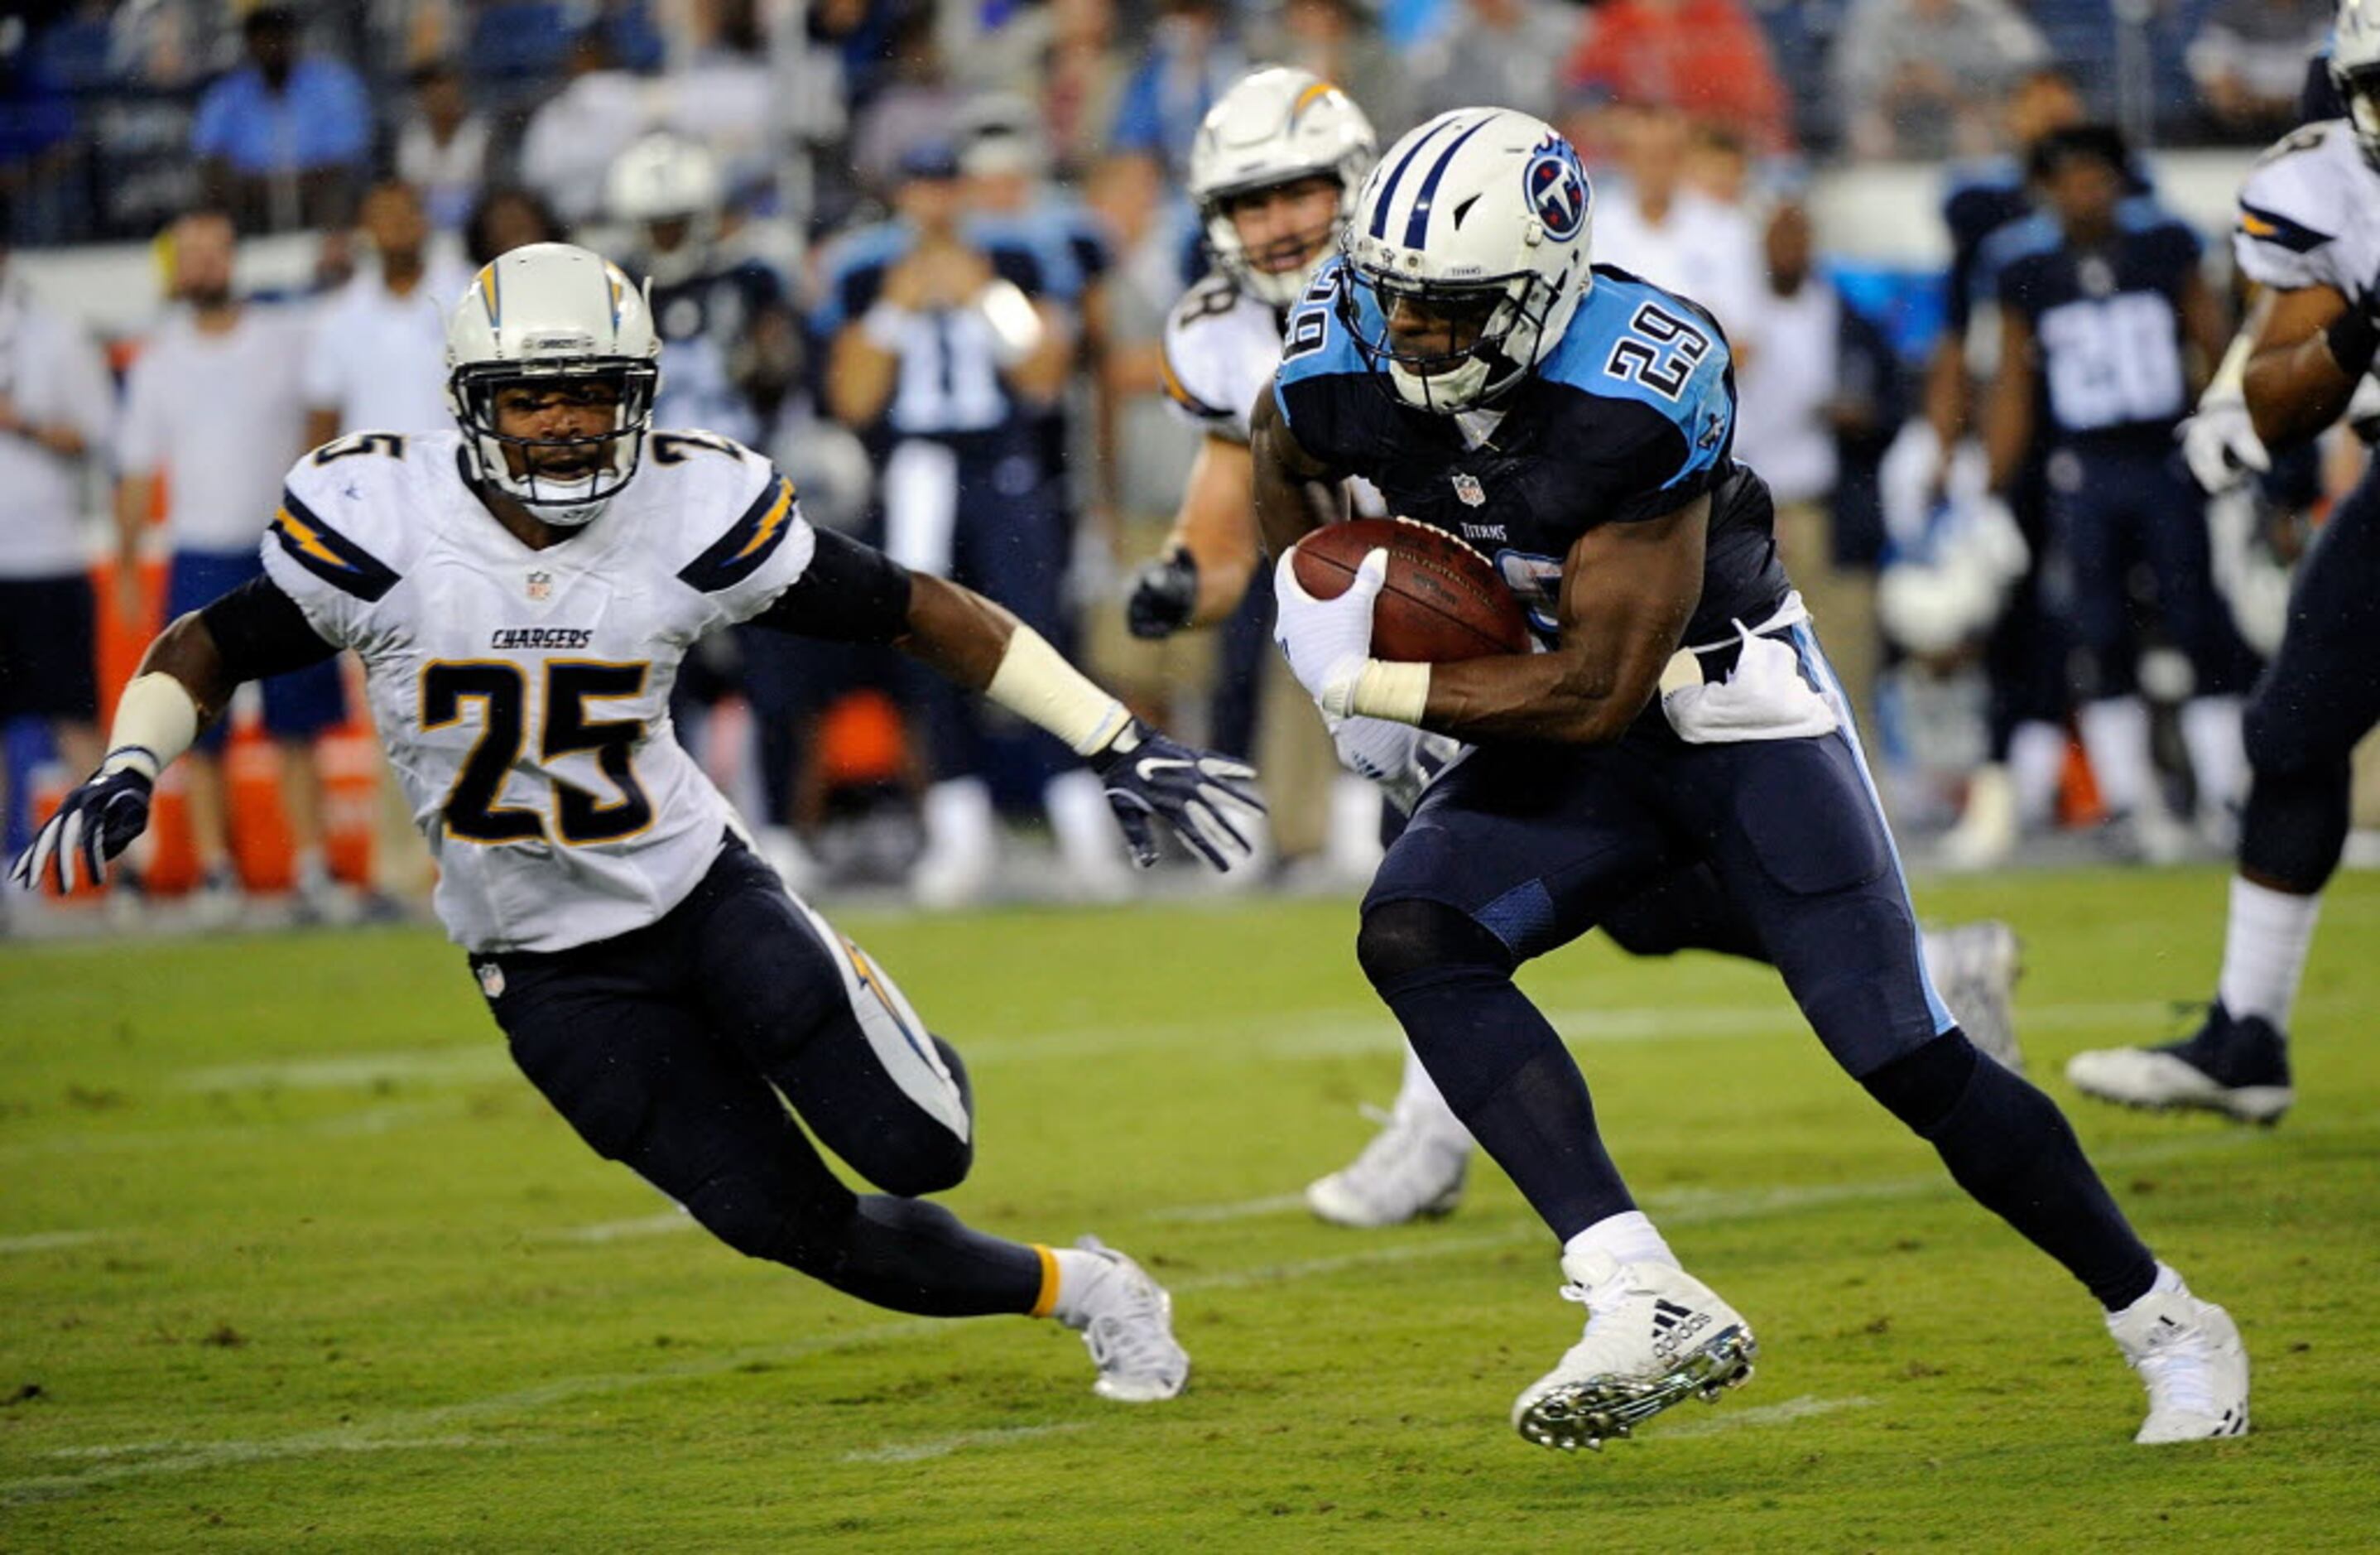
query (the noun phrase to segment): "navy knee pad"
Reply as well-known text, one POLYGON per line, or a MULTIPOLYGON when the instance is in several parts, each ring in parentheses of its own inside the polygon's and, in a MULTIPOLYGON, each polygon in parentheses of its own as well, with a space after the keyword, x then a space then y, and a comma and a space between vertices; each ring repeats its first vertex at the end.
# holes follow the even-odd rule
POLYGON ((1862 1084, 1880 1104, 1920 1136, 1927 1137, 1961 1104, 1982 1056, 1961 1031, 1954 1029, 1860 1078, 1862 1084))
POLYGON ((2241 818, 2238 864, 2252 879, 2301 894, 2313 895, 2323 890, 2340 860, 2351 823, 2352 773, 2350 762, 2342 760, 2309 771, 2272 771, 2260 767, 2254 771, 2241 818))
POLYGON ((1364 916, 1357 938, 1357 958, 1368 979, 1385 998, 1399 990, 1448 974, 1460 976, 1488 972, 1500 978, 1510 976, 1513 964, 1512 954, 1500 940, 1468 916, 1447 905, 1422 899, 1399 899, 1373 908, 1364 916))
POLYGON ((973 1137, 961 1138, 923 1117, 891 1124, 896 1132, 883 1140, 883 1148, 865 1165, 867 1180, 888 1195, 912 1198, 950 1190, 965 1181, 972 1168, 973 1137))

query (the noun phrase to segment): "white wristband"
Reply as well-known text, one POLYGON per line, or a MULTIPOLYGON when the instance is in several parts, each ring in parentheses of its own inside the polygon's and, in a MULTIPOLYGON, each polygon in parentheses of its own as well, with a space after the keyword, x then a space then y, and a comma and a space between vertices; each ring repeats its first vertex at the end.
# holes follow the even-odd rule
POLYGON ((911 310, 880 299, 871 307, 860 321, 861 333, 866 339, 881 350, 897 354, 905 345, 907 326, 913 315, 911 310))
POLYGON ((1032 628, 1018 624, 985 694, 995 703, 1054 735, 1079 755, 1089 756, 1106 748, 1131 724, 1131 716, 1120 701, 1084 675, 1032 628))
POLYGON ((193 699, 178 678, 153 671, 138 675, 128 685, 119 700, 110 732, 108 753, 100 769, 104 773, 133 768, 153 780, 163 768, 188 749, 198 733, 199 712, 193 699))
POLYGON ((1427 662, 1394 662, 1368 659, 1354 684, 1349 712, 1418 726, 1426 714, 1431 667, 1427 662))

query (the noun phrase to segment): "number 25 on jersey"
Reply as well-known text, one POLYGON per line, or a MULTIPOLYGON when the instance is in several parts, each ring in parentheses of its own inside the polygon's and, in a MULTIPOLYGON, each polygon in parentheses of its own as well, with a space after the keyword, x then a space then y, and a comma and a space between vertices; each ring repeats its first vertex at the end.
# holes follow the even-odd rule
MULTIPOLYGON (((621 841, 651 825, 654 810, 632 767, 632 753, 645 734, 644 720, 590 720, 588 702, 638 696, 645 688, 650 666, 641 663, 549 660, 544 666, 543 727, 540 741, 540 761, 589 751, 616 794, 607 798, 546 773, 553 788, 552 832, 565 844, 579 845, 621 841)), ((527 680, 521 666, 504 661, 434 661, 422 668, 420 717, 425 731, 446 727, 467 717, 465 703, 479 703, 481 728, 442 806, 445 828, 451 836, 483 844, 519 843, 547 836, 547 820, 539 810, 500 803, 505 778, 520 759, 527 735, 527 680)))

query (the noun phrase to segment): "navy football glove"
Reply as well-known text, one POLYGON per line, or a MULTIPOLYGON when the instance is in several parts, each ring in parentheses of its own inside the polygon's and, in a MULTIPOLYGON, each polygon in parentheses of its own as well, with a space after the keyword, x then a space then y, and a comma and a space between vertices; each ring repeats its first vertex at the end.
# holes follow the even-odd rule
POLYGON ((153 785, 152 778, 136 765, 124 765, 111 771, 104 767, 66 796, 59 808, 16 862, 9 879, 28 890, 37 890, 53 879, 61 892, 70 892, 76 887, 78 862, 86 879, 95 884, 103 878, 104 863, 121 854, 147 826, 153 785))
POLYGON ((1194 612, 1197 591, 1197 568, 1189 552, 1177 546, 1162 556, 1149 561, 1137 570, 1125 604, 1127 626, 1134 638, 1160 640, 1187 626, 1194 612))
POLYGON ((1160 856, 1148 818, 1160 816, 1184 843, 1220 870, 1253 852, 1252 844, 1230 820, 1230 807, 1236 805, 1260 814, 1264 808, 1252 785, 1255 771, 1244 762, 1186 746, 1155 731, 1135 718, 1111 744, 1090 759, 1139 866, 1152 867, 1160 856))

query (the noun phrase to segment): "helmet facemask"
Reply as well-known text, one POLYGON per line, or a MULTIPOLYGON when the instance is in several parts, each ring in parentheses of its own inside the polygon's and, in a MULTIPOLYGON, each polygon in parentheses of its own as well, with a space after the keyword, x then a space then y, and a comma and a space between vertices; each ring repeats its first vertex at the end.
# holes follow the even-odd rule
POLYGON ((1509 393, 1555 351, 1594 280, 1588 264, 1593 189, 1570 144, 1542 121, 1510 110, 1462 108, 1411 130, 1383 157, 1362 188, 1343 241, 1345 284, 1338 300, 1342 324, 1376 375, 1405 405, 1443 416, 1475 409, 1509 393))
POLYGON ((2368 158, 2380 162, 2380 64, 2351 70, 2332 65, 2333 83, 2345 107, 2349 120, 2368 158))
POLYGON ((1354 211, 1354 185, 1335 166, 1311 168, 1257 185, 1204 194, 1199 202, 1207 242, 1217 262, 1239 291, 1277 309, 1290 308, 1303 296, 1318 270, 1335 251, 1354 211), (1232 213, 1245 200, 1316 180, 1328 180, 1336 189, 1333 213, 1312 230, 1286 234, 1252 253, 1232 213), (1275 268, 1281 257, 1293 255, 1298 262, 1286 268, 1275 268))
POLYGON ((577 528, 592 521, 638 471, 660 375, 651 362, 625 358, 588 357, 527 363, 495 362, 459 367, 450 379, 450 394, 476 480, 521 502, 539 520, 559 528, 577 528), (609 427, 598 434, 553 438, 533 437, 500 431, 499 397, 505 390, 526 386, 544 394, 577 384, 613 399, 609 427))
POLYGON ((1376 156, 1377 145, 1370 123, 1346 93, 1301 68, 1266 66, 1237 82, 1213 103, 1192 140, 1187 184, 1217 265, 1241 293, 1281 310, 1295 305, 1330 254, 1353 215, 1359 186, 1376 156), (1332 219, 1311 231, 1267 244, 1265 254, 1251 255, 1230 212, 1238 202, 1314 179, 1326 179, 1337 188, 1332 219), (1284 249, 1294 249, 1295 264, 1273 269, 1263 261, 1278 262, 1284 249))
POLYGON ((1385 273, 1350 259, 1339 305, 1343 326, 1375 373, 1384 372, 1402 402, 1436 414, 1460 414, 1496 399, 1534 369, 1554 331, 1549 328, 1559 298, 1543 277, 1532 270, 1482 280, 1423 281, 1385 273), (1400 338, 1391 326, 1401 302, 1429 315, 1436 327, 1400 338), (1364 298, 1379 322, 1376 331, 1366 327, 1364 298))

